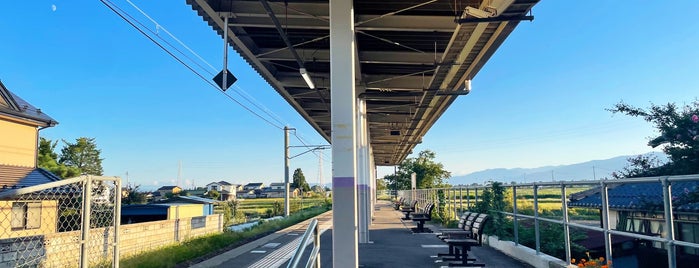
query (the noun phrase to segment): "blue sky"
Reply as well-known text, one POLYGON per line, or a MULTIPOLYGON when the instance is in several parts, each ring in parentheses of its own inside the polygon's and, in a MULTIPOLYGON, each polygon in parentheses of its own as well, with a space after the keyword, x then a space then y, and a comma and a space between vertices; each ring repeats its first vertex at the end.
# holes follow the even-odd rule
MULTIPOLYGON (((699 66, 699 22, 693 18, 699 2, 686 0, 671 6, 660 3, 633 4, 629 1, 562 1, 544 0, 534 8, 534 22, 522 22, 474 79, 472 93, 456 100, 413 152, 431 148, 448 170, 457 175, 489 168, 533 167, 566 164, 648 152, 647 138, 653 134, 653 127, 639 119, 612 114, 604 110, 621 101, 646 108, 650 103, 689 102, 697 97, 699 66)), ((256 181, 270 182, 283 180, 283 132, 257 118, 213 89, 128 25, 98 1, 64 1, 14 1, 1 9, 0 78, 8 88, 59 121, 60 125, 40 132, 46 138, 72 140, 80 136, 95 137, 102 152, 105 175, 125 177, 128 171, 130 182, 153 187, 171 184, 177 179, 178 161, 182 163, 181 184, 201 186, 209 182, 222 179, 237 183, 256 181)), ((222 41, 184 1, 134 1, 136 4, 215 67, 220 69, 222 57, 222 41)), ((326 143, 303 119, 232 50, 229 68, 239 79, 231 90, 242 90, 272 111, 283 123, 298 129, 298 133, 309 145, 326 143)), ((318 182, 318 156, 309 153, 290 160, 292 169, 301 168, 310 182, 318 182)), ((330 181, 330 156, 326 152, 323 162, 324 181, 330 181)), ((133 15, 139 14, 126 1, 113 1, 133 15)), ((393 169, 381 168, 379 176, 393 169)), ((229 94, 242 101, 241 97, 229 90, 229 94)), ((292 137, 292 145, 300 145, 299 141, 292 137)), ((293 149, 292 154, 301 153, 302 149, 293 149)), ((137 15, 144 24, 148 20, 137 15)), ((155 24, 146 23, 154 31, 155 24)))

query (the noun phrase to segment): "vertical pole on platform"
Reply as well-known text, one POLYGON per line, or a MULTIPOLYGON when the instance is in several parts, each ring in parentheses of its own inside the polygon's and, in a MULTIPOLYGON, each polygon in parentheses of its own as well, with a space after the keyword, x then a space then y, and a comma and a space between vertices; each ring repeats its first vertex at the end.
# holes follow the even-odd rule
POLYGON ((355 58, 356 54, 355 45, 353 1, 337 0, 330 0, 330 61, 331 111, 331 136, 333 167, 333 193, 332 266, 340 268, 349 267, 355 268, 359 266, 358 261, 357 205, 356 178, 357 173, 356 150, 356 129, 355 58))

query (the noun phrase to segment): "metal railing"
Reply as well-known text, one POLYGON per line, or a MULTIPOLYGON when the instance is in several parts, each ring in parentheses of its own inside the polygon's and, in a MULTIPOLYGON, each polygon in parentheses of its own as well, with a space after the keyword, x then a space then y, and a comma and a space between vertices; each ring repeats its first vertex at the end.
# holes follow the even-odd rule
MULTIPOLYGON (((667 263, 669 267, 677 267, 676 256, 676 247, 681 246, 699 249, 699 244, 675 239, 675 221, 677 212, 673 210, 673 198, 671 185, 676 182, 699 181, 699 174, 694 175, 670 176, 621 179, 617 180, 560 181, 516 184, 502 184, 504 188, 511 190, 512 198, 512 211, 494 211, 512 218, 514 243, 519 245, 518 220, 533 220, 535 239, 535 245, 536 255, 541 254, 540 221, 562 225, 564 235, 565 251, 565 262, 571 263, 571 248, 570 227, 581 229, 602 232, 604 236, 604 246, 606 260, 613 261, 611 234, 662 243, 663 247, 667 252, 667 263), (657 183, 661 183, 662 191, 662 218, 657 218, 663 221, 664 227, 660 236, 654 236, 610 229, 610 209, 608 191, 610 187, 623 184, 644 183, 657 183), (569 216, 568 191, 568 186, 588 186, 597 187, 601 198, 601 227, 572 222, 569 216), (553 219, 545 217, 539 215, 539 189, 544 187, 560 187, 561 214, 560 219, 553 219), (533 197, 533 215, 521 214, 516 203, 524 201, 518 197, 517 188, 531 188, 533 197)), ((438 192, 442 191, 446 213, 456 219, 459 212, 471 210, 481 199, 478 192, 492 187, 490 186, 456 186, 449 188, 409 190, 399 191, 398 196, 405 198, 406 202, 410 202, 414 199, 418 199, 418 205, 423 205, 429 202, 439 204, 438 192), (471 199, 471 193, 475 193, 475 198, 471 199), (466 201, 464 207, 464 193, 466 201)), ((659 208, 657 212, 661 212, 659 208)))
POLYGON ((309 225, 301 239, 297 248, 294 254, 290 260, 287 268, 295 268, 299 267, 299 263, 304 254, 309 242, 309 239, 313 238, 313 247, 311 251, 310 255, 306 263, 305 268, 315 267, 316 268, 320 268, 320 229, 318 226, 318 219, 312 219, 309 225))

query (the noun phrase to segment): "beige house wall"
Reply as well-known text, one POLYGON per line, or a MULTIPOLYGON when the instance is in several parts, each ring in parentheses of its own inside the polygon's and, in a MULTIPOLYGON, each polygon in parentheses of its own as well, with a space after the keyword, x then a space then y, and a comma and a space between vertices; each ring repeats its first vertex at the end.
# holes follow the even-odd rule
POLYGON ((37 138, 38 132, 37 128, 32 126, 7 121, 0 118, 0 164, 9 165, 31 167, 35 167, 36 159, 37 138))
MULTIPOLYGON (((34 201, 30 201, 27 202, 41 202, 41 206, 40 227, 34 229, 12 230, 12 207, 14 202, 24 202, 22 201, 0 201, 0 239, 21 237, 41 235, 54 233, 56 232, 57 212, 57 200, 34 201)), ((34 215, 30 215, 31 218, 34 215)))

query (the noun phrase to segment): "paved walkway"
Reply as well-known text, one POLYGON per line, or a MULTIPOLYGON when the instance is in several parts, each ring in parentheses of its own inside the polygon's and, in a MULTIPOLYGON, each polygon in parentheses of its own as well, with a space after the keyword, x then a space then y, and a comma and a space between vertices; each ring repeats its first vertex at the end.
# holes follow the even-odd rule
MULTIPOLYGON (((377 204, 374 221, 370 229, 370 238, 373 243, 359 244, 359 261, 360 267, 370 268, 379 267, 442 267, 447 265, 436 258, 437 253, 448 251, 448 247, 432 234, 413 234, 409 229, 415 226, 412 221, 400 221, 401 213, 394 210, 390 203, 384 201, 377 204)), ((295 249, 308 223, 308 220, 291 227, 232 250, 200 263, 192 266, 197 268, 204 267, 286 267, 288 261, 295 249)), ((469 255, 489 267, 530 267, 515 260, 489 247, 474 247, 469 255)), ((332 267, 332 212, 327 212, 317 217, 319 225, 324 232, 321 236, 321 267, 332 267)), ((436 227, 425 225, 430 228, 436 227)))

